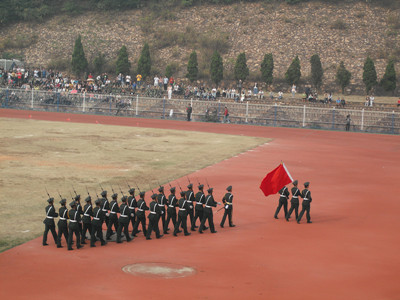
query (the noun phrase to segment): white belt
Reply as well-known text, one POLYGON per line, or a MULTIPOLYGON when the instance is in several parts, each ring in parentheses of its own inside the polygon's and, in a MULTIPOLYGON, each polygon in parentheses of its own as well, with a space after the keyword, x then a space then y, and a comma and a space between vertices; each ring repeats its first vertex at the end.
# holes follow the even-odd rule
POLYGON ((206 205, 205 207, 207 208, 211 208, 211 206, 206 205))
POLYGON ((174 206, 169 205, 170 208, 174 208, 174 206))
POLYGON ((87 214, 85 214, 83 215, 89 217, 91 215, 87 214))
POLYGON ((78 221, 74 220, 70 220, 70 222, 74 222, 74 223, 78 221))
POLYGON ((142 209, 138 208, 138 211, 145 211, 142 209))
POLYGON ((281 197, 286 197, 286 195, 280 194, 281 197))
POLYGON ((95 220, 100 220, 100 218, 94 217, 92 218, 95 220))
POLYGON ((179 210, 183 211, 187 210, 185 208, 180 208, 179 210))
POLYGON ((110 213, 115 214, 117 213, 113 211, 109 211, 111 212, 110 213))
POLYGON ((102 211, 109 211, 106 209, 102 209, 102 211))
POLYGON ((129 207, 129 209, 136 209, 133 207, 129 207))
POLYGON ((188 203, 192 203, 192 201, 187 201, 188 203))
POLYGON ((197 202, 196 205, 203 205, 203 203, 199 202, 197 202))
POLYGON ((291 196, 294 198, 298 198, 298 196, 291 196))
POLYGON ((47 217, 45 218, 54 219, 54 217, 49 216, 45 216, 47 217))
POLYGON ((58 219, 62 220, 66 220, 66 218, 59 217, 61 218, 58 219))
POLYGON ((156 212, 151 211, 150 213, 152 214, 156 214, 156 212))
POLYGON ((227 205, 232 205, 232 203, 226 202, 227 205))
POLYGON ((310 199, 306 198, 302 199, 305 200, 306 200, 306 201, 310 199))
POLYGON ((161 207, 165 205, 166 204, 158 204, 158 206, 162 206, 161 207))
POLYGON ((120 215, 120 217, 128 217, 128 215, 120 215))

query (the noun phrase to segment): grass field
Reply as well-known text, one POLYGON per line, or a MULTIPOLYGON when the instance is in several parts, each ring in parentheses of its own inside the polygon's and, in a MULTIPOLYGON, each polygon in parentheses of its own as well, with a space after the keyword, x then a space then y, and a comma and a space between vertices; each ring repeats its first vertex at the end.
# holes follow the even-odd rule
POLYGON ((99 184, 105 189, 111 191, 111 184, 117 191, 119 184, 125 193, 127 189, 125 177, 133 186, 136 182, 143 191, 158 187, 158 181, 162 184, 253 148, 269 141, 269 139, 217 134, 103 125, 97 124, 83 124, 0 118, 0 165, 1 171, 0 186, 2 191, 0 201, 0 252, 4 250, 41 235, 44 227, 42 222, 45 215, 44 209, 47 204, 46 188, 56 200, 56 210, 60 207, 58 192, 70 203, 73 192, 72 185, 85 199, 87 186, 92 196, 101 191, 99 184))

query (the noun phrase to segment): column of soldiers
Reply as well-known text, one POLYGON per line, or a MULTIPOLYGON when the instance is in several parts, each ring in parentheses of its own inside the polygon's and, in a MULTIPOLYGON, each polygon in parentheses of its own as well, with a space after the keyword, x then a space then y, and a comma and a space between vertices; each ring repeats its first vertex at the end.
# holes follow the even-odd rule
POLYGON ((291 202, 291 206, 289 210, 287 209, 288 205, 288 200, 290 196, 289 189, 285 186, 278 192, 280 196, 279 203, 274 215, 274 219, 278 219, 278 214, 283 205, 284 215, 287 222, 291 217, 292 212, 295 211, 295 216, 297 222, 299 225, 304 213, 306 212, 307 223, 312 223, 310 213, 310 205, 312 201, 311 193, 309 189, 310 183, 305 181, 304 185, 304 189, 300 192, 298 185, 298 179, 292 182, 293 186, 291 190, 292 195, 291 202), (302 209, 300 213, 298 213, 299 203, 299 197, 303 198, 302 205, 302 209))
MULTIPOLYGON (((127 242, 131 241, 138 233, 142 232, 147 240, 151 240, 153 230, 157 239, 170 232, 169 226, 172 222, 174 237, 183 231, 185 236, 191 235, 188 229, 201 233, 209 228, 211 233, 216 233, 213 218, 212 208, 220 205, 214 199, 212 187, 208 187, 206 196, 204 192, 204 185, 199 183, 198 192, 194 195, 193 184, 189 183, 187 192, 180 187, 180 198, 175 197, 176 189, 170 185, 170 195, 166 197, 164 191, 164 187, 160 186, 156 195, 152 190, 151 201, 147 207, 145 199, 145 192, 139 190, 139 201, 135 196, 135 188, 129 187, 129 196, 125 196, 121 189, 122 199, 118 205, 118 194, 113 191, 111 203, 108 200, 107 191, 102 189, 101 197, 97 197, 94 208, 92 204, 92 199, 89 193, 85 200, 86 204, 82 209, 80 202, 81 197, 76 192, 68 210, 65 199, 60 195, 60 207, 57 214, 54 204, 54 199, 49 194, 48 204, 46 208, 45 229, 43 236, 43 246, 47 246, 47 239, 48 231, 51 231, 54 240, 58 248, 62 248, 62 236, 64 236, 69 251, 73 249, 73 235, 75 235, 76 249, 82 248, 86 241, 88 232, 90 236, 90 247, 96 247, 96 241, 100 241, 102 246, 106 245, 108 240, 116 233, 116 243, 122 243, 122 237, 125 236, 127 242), (59 216, 57 236, 54 219, 59 216), (107 228, 105 239, 103 235, 103 222, 107 228), (130 223, 132 227, 132 232, 127 231, 130 223), (148 226, 146 223, 146 210, 147 212, 148 226), (159 225, 161 220, 161 233, 159 225), (190 227, 187 226, 190 219, 190 227), (138 229, 141 224, 141 230, 138 229)), ((228 186, 226 194, 222 198, 224 214, 219 227, 223 228, 227 216, 230 228, 235 226, 232 222, 233 202, 232 186, 228 186)))

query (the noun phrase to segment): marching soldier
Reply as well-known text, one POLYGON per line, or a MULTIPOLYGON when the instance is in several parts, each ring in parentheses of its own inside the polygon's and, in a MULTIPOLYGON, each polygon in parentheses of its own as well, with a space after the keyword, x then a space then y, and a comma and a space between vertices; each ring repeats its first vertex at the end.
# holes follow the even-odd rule
MULTIPOLYGON (((83 215, 83 212, 82 207, 80 203, 81 197, 80 195, 76 195, 74 198, 74 200, 76 203, 77 207, 76 207, 79 214, 82 215, 83 215)), ((78 223, 79 231, 80 229, 80 234, 82 235, 83 224, 82 223, 78 223)))
POLYGON ((301 196, 300 190, 299 190, 297 186, 298 184, 298 180, 294 180, 296 181, 293 181, 293 186, 291 190, 292 196, 291 202, 291 206, 286 216, 286 220, 289 221, 289 219, 294 209, 295 213, 296 221, 298 218, 298 213, 299 201, 298 197, 301 196))
POLYGON ((230 227, 234 227, 237 226, 233 224, 232 221, 233 206, 232 203, 233 198, 232 191, 232 186, 228 186, 226 190, 227 190, 227 192, 224 196, 222 200, 222 203, 223 201, 225 211, 221 222, 220 225, 221 228, 223 228, 227 215, 228 217, 229 225, 230 227))
POLYGON ((70 218, 69 225, 68 248, 68 250, 73 250, 72 245, 73 237, 73 235, 75 232, 77 249, 79 249, 83 247, 80 243, 80 232, 78 224, 79 223, 81 222, 81 218, 79 212, 76 210, 77 206, 75 200, 70 203, 71 210, 70 208, 69 215, 69 220, 70 218))
POLYGON ((84 211, 82 219, 83 224, 82 235, 82 240, 81 244, 86 244, 85 240, 86 238, 86 232, 88 231, 90 235, 92 231, 92 224, 91 217, 93 217, 93 211, 92 207, 91 198, 89 195, 85 200, 86 204, 84 208, 84 211))
POLYGON ((101 200, 101 207, 104 214, 104 220, 106 224, 106 225, 108 229, 109 219, 109 215, 108 210, 110 209, 109 204, 109 202, 107 198, 107 192, 108 191, 104 190, 101 192, 101 196, 103 197, 101 200))
POLYGON ((279 191, 280 196, 279 200, 279 203, 274 216, 275 219, 278 219, 278 214, 282 206, 284 207, 284 213, 285 219, 287 216, 287 212, 288 214, 287 207, 287 201, 290 195, 289 192, 288 188, 285 186, 280 190, 279 191))
MULTIPOLYGON (((192 231, 195 231, 197 218, 198 219, 199 219, 200 224, 203 217, 203 207, 205 200, 205 196, 203 191, 204 185, 202 184, 201 183, 198 187, 199 191, 196 193, 195 198, 196 203, 195 208, 195 213, 193 221, 191 228, 192 231)), ((203 228, 206 229, 208 229, 208 227, 203 228)))
POLYGON ((95 248, 96 236, 101 242, 101 246, 107 245, 104 239, 103 238, 102 225, 105 217, 105 213, 103 211, 101 207, 101 202, 103 202, 99 199, 98 198, 95 202, 96 207, 93 210, 92 230, 91 233, 91 242, 90 246, 95 248))
POLYGON ((59 210, 59 214, 58 229, 57 248, 62 248, 61 241, 61 240, 63 233, 67 244, 68 242, 68 226, 67 222, 68 216, 68 210, 66 207, 66 199, 62 199, 59 203, 61 204, 61 206, 59 210))
POLYGON ((187 227, 187 220, 188 212, 191 208, 190 202, 185 199, 186 193, 182 191, 181 193, 181 197, 179 200, 179 205, 178 220, 174 228, 174 233, 172 234, 176 237, 179 230, 179 226, 181 226, 182 227, 184 231, 184 235, 187 236, 192 234, 188 232, 187 227))
MULTIPOLYGON (((107 228, 106 236, 106 240, 111 240, 111 236, 113 233, 112 226, 114 225, 115 232, 116 232, 119 226, 118 223, 118 218, 117 213, 119 213, 119 206, 117 202, 118 193, 114 193, 112 196, 112 200, 110 203, 110 211, 109 222, 107 228)), ((128 214, 127 214, 128 216, 130 215, 128 214)))
POLYGON ((307 224, 308 223, 313 223, 311 222, 310 213, 310 204, 312 201, 311 193, 308 188, 309 188, 310 183, 309 182, 305 182, 304 185, 305 189, 302 190, 301 197, 303 198, 302 205, 302 210, 297 220, 297 223, 300 224, 300 222, 305 211, 306 211, 307 224))
POLYGON ((186 199, 190 206, 191 207, 187 212, 190 218, 191 223, 191 227, 197 228, 199 226, 195 226, 194 222, 194 216, 193 201, 195 201, 195 198, 193 190, 193 184, 191 183, 187 186, 188 190, 187 192, 186 190, 186 199))
POLYGON ((146 236, 146 239, 149 240, 151 239, 151 234, 153 230, 155 231, 157 239, 162 237, 164 235, 160 235, 159 227, 158 224, 159 218, 161 214, 161 210, 156 200, 158 194, 154 194, 151 196, 152 200, 149 205, 150 214, 148 216, 149 220, 149 224, 146 236))
POLYGON ((55 244, 57 244, 57 234, 55 229, 55 225, 54 218, 58 217, 58 215, 55 210, 54 205, 54 198, 50 197, 47 201, 49 204, 45 209, 46 213, 46 217, 43 222, 45 224, 45 228, 43 236, 43 243, 42 241, 43 246, 47 246, 47 239, 48 231, 50 230, 52 234, 55 244))
POLYGON ((176 188, 175 187, 171 187, 170 190, 171 193, 168 198, 167 218, 165 224, 164 228, 168 228, 168 226, 171 219, 174 227, 175 228, 177 220, 176 207, 178 207, 178 201, 175 195, 176 188))
POLYGON ((118 220, 117 239, 116 243, 122 243, 121 239, 121 235, 122 231, 123 230, 127 240, 127 242, 129 242, 133 239, 129 237, 128 225, 129 227, 130 210, 126 203, 128 197, 124 196, 121 199, 122 203, 119 209, 120 209, 120 216, 118 220))
POLYGON ((164 193, 164 187, 162 186, 160 186, 158 190, 159 192, 159 194, 157 196, 157 200, 159 207, 161 211, 161 214, 162 226, 164 234, 168 234, 168 229, 169 228, 165 227, 166 223, 165 221, 166 221, 165 205, 167 204, 167 200, 164 193))
MULTIPOLYGON (((130 196, 127 199, 127 203, 130 210, 130 221, 132 225, 132 227, 133 229, 135 224, 136 218, 136 213, 135 208, 137 208, 137 202, 135 196, 135 188, 130 188, 128 192, 129 192, 130 196)), ((139 232, 132 232, 133 236, 134 235, 139 232)))
POLYGON ((200 225, 199 232, 199 233, 203 233, 203 232, 205 225, 206 220, 208 220, 209 225, 211 232, 212 233, 216 233, 213 221, 213 216, 212 207, 216 207, 217 203, 215 202, 212 193, 213 195, 213 188, 210 188, 207 190, 208 194, 205 200, 205 205, 203 211, 203 218, 200 225))
POLYGON ((138 206, 136 220, 133 230, 132 234, 135 238, 137 232, 139 232, 138 229, 139 223, 143 224, 142 225, 142 229, 143 233, 146 237, 147 233, 146 226, 146 220, 145 211, 148 210, 149 210, 149 208, 146 204, 144 197, 145 197, 145 192, 140 192, 139 197, 140 195, 140 198, 137 203, 137 208, 138 206))

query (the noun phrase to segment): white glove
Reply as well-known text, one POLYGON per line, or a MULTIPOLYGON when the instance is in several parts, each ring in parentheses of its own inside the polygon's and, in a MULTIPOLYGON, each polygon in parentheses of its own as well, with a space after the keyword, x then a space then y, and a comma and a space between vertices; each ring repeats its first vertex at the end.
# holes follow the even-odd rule
POLYGON ((134 215, 135 214, 131 213, 131 217, 134 217, 134 215))
POLYGON ((107 218, 109 215, 110 217, 110 213, 106 213, 107 218))

